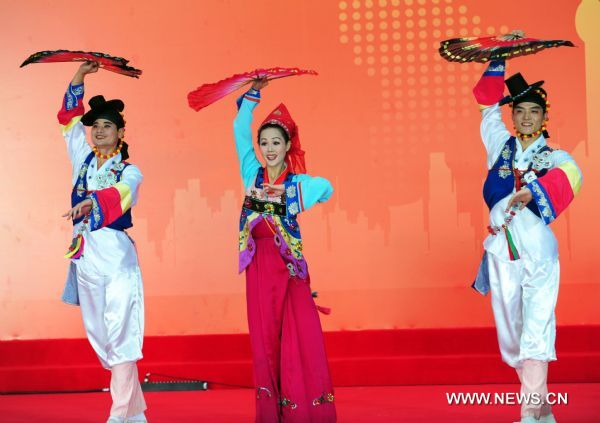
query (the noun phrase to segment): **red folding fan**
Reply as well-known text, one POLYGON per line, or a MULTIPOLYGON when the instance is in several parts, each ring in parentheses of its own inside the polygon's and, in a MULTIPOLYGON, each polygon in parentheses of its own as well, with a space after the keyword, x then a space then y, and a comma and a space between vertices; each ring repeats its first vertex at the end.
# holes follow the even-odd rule
POLYGON ((494 60, 505 60, 520 56, 534 54, 547 48, 565 46, 574 47, 573 43, 566 40, 543 40, 531 38, 526 38, 522 31, 513 31, 512 33, 500 36, 457 38, 446 40, 441 42, 439 50, 440 55, 449 62, 476 62, 483 63, 494 60))
POLYGON ((257 79, 267 78, 269 80, 298 75, 317 75, 317 72, 313 70, 306 70, 295 68, 285 68, 278 67, 267 69, 258 69, 248 72, 234 75, 215 83, 204 84, 188 94, 188 102, 190 107, 197 111, 215 102, 230 93, 257 79))
POLYGON ((54 51, 42 51, 35 53, 30 56, 22 63, 20 68, 32 63, 76 62, 87 61, 95 61, 99 63, 100 67, 113 72, 132 77, 137 78, 141 75, 142 71, 127 65, 129 61, 125 59, 98 52, 68 51, 70 50, 56 50, 54 51))

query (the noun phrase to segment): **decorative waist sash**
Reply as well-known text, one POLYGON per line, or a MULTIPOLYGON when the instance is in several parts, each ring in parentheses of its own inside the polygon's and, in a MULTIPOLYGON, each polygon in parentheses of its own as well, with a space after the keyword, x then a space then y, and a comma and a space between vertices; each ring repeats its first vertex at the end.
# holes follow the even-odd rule
POLYGON ((277 203, 261 200, 247 196, 245 198, 243 208, 259 213, 263 213, 280 216, 284 218, 287 217, 286 209, 286 205, 284 204, 277 203))

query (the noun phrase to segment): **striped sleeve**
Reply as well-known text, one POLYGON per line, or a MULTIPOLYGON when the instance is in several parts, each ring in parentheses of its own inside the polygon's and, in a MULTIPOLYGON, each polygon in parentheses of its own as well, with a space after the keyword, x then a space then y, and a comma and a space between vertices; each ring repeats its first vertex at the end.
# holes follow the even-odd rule
POLYGON ((505 65, 503 61, 492 61, 473 90, 474 95, 479 105, 482 115, 482 119, 480 127, 481 138, 486 149, 488 169, 492 167, 498 158, 504 145, 509 138, 510 134, 503 121, 502 116, 498 102, 503 98, 505 65))
POLYGON ((561 151, 556 151, 552 153, 560 157, 555 167, 550 170, 542 177, 536 179, 527 185, 533 194, 533 200, 537 205, 544 223, 548 224, 555 220, 568 206, 580 190, 582 182, 582 174, 579 168, 573 159, 568 153, 561 151))
POLYGON ((90 214, 90 229, 93 231, 104 227, 111 224, 129 210, 133 206, 137 203, 139 187, 144 177, 135 165, 129 165, 124 170, 120 181, 111 187, 93 192, 89 198, 93 201, 92 210, 90 214))
POLYGON ((237 103, 238 111, 241 107, 244 99, 245 100, 255 103, 260 103, 261 98, 260 93, 260 91, 252 89, 250 89, 236 100, 236 105, 237 103))
POLYGON ((84 84, 74 85, 70 83, 64 96, 62 106, 57 116, 63 133, 67 132, 76 124, 80 121, 85 111, 83 106, 84 88, 84 84))
POLYGON ((503 98, 504 85, 505 63, 504 61, 491 61, 487 68, 473 90, 474 97, 482 110, 497 103, 503 98))
POLYGON ((63 99, 62 106, 57 116, 61 129, 62 134, 65 140, 69 157, 73 167, 73 178, 75 179, 82 162, 91 150, 86 140, 86 135, 84 126, 80 121, 85 111, 83 106, 84 88, 84 84, 75 85, 69 84, 63 99))

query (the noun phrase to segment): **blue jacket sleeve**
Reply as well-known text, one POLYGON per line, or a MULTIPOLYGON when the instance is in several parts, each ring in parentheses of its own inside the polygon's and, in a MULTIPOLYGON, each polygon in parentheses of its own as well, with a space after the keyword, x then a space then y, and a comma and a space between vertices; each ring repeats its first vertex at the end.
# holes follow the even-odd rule
POLYGON ((245 188, 249 188, 254 182, 257 172, 261 165, 257 158, 254 150, 251 124, 253 119, 253 111, 260 101, 260 93, 254 90, 250 90, 237 100, 238 109, 238 113, 234 121, 234 134, 237 154, 240 164, 240 171, 245 188))
POLYGON ((285 182, 286 194, 286 205, 288 214, 295 215, 309 209, 316 204, 327 201, 331 197, 333 190, 331 183, 327 179, 320 177, 312 177, 306 174, 300 174, 294 176, 291 182, 285 182))

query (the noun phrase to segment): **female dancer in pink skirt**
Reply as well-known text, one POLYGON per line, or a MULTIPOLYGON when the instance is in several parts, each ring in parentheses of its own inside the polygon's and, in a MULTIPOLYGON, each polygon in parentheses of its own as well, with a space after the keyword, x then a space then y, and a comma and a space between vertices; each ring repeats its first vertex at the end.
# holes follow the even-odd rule
POLYGON ((261 124, 258 133, 258 144, 266 166, 262 167, 255 154, 251 127, 253 110, 260 103, 260 90, 269 83, 265 80, 257 80, 247 93, 238 100, 239 110, 234 122, 235 142, 246 194, 240 218, 240 271, 246 270, 248 324, 253 356, 254 378, 256 389, 256 422, 336 422, 333 390, 317 308, 311 295, 310 280, 305 259, 302 253, 302 242, 296 216, 317 203, 326 201, 332 194, 332 186, 327 180, 305 174, 304 153, 301 149, 297 127, 284 105, 280 104, 261 124))

